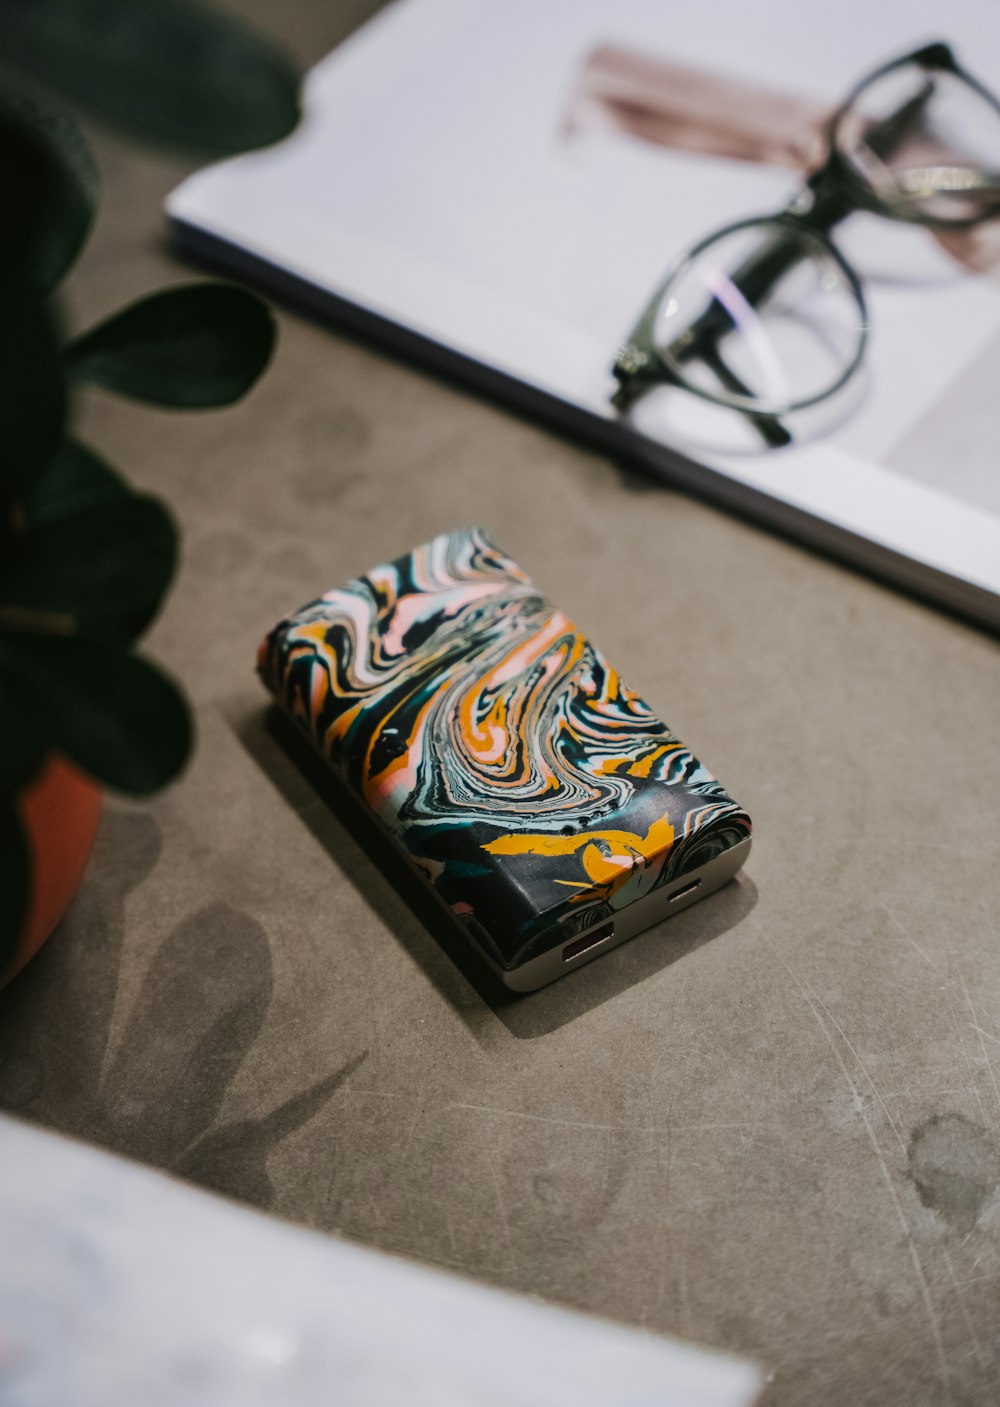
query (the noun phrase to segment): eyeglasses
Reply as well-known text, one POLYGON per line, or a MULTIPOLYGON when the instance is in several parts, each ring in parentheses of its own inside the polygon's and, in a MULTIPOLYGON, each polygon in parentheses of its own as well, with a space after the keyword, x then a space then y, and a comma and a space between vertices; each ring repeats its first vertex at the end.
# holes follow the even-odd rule
POLYGON ((1000 213, 1000 101, 959 66, 947 44, 935 43, 882 67, 861 82, 830 120, 827 158, 786 210, 772 217, 743 220, 714 233, 676 260, 636 323, 613 368, 619 385, 612 402, 623 411, 653 387, 666 384, 682 387, 702 398, 746 413, 769 445, 787 444, 791 437, 777 418, 816 404, 840 391, 860 366, 868 338, 868 317, 861 280, 829 238, 829 232, 852 212, 864 209, 888 218, 940 229, 965 230, 1000 213))

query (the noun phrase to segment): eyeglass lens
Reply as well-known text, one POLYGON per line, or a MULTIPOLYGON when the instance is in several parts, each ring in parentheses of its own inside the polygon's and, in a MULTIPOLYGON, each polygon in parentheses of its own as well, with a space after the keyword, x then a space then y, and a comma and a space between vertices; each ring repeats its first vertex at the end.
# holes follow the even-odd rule
POLYGON ((863 86, 839 118, 833 133, 834 148, 856 177, 865 183, 886 212, 899 218, 937 223, 967 224, 994 213, 1000 204, 1000 111, 989 98, 957 72, 931 69, 911 60, 892 67, 863 86))
POLYGON ((812 233, 779 220, 760 220, 725 231, 697 248, 664 288, 651 333, 657 352, 679 381, 702 396, 743 409, 762 409, 777 415, 822 399, 848 376, 860 358, 866 320, 854 286, 830 246, 812 233), (756 276, 764 286, 759 297, 752 285, 756 276))

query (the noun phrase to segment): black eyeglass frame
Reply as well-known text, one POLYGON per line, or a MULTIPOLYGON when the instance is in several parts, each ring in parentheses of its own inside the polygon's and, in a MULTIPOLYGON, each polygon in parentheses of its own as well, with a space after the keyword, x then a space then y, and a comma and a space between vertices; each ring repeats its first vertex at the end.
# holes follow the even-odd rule
POLYGON ((837 136, 838 130, 865 90, 893 72, 911 65, 917 65, 931 72, 946 72, 961 80, 1000 115, 1000 99, 959 63, 949 45, 942 41, 936 41, 876 69, 859 82, 832 116, 827 126, 828 158, 824 166, 808 180, 807 186, 822 178, 828 166, 835 165, 837 177, 852 194, 854 209, 865 209, 888 218, 929 228, 969 229, 1000 214, 1000 191, 990 207, 971 217, 937 217, 930 214, 910 213, 906 208, 879 199, 873 187, 856 173, 838 145, 837 136))
POLYGON ((863 93, 878 81, 896 71, 915 64, 931 72, 947 72, 960 79, 1000 115, 1000 100, 958 63, 949 45, 937 41, 876 68, 857 84, 827 123, 827 157, 787 208, 774 215, 745 219, 714 231, 673 262, 632 329, 612 368, 620 386, 611 400, 622 412, 656 386, 676 385, 705 400, 745 414, 773 448, 790 443, 791 436, 777 417, 823 402, 838 392, 856 374, 868 343, 869 318, 861 280, 830 238, 829 231, 848 215, 862 209, 895 220, 931 228, 968 229, 1000 214, 1000 188, 995 200, 973 216, 952 218, 936 216, 886 201, 854 169, 838 141, 839 130, 863 93), (689 380, 671 366, 651 335, 666 291, 685 267, 710 245, 729 234, 760 226, 784 227, 790 237, 784 241, 784 254, 766 250, 746 261, 733 280, 753 306, 789 267, 803 258, 795 246, 805 239, 817 241, 824 254, 836 263, 858 303, 861 316, 858 347, 852 361, 840 377, 821 392, 790 404, 772 405, 750 393, 723 361, 713 345, 713 318, 706 312, 698 322, 705 326, 688 331, 684 359, 701 358, 730 390, 728 399, 689 380), (761 287, 748 289, 746 285, 755 280, 761 287))

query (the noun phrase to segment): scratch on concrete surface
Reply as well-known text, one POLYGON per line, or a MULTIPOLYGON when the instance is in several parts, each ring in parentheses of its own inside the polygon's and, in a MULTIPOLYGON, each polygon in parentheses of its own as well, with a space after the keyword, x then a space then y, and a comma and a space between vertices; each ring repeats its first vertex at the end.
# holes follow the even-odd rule
POLYGON ((507 1272, 515 1271, 514 1251, 499 1170, 493 1156, 496 1149, 483 1149, 495 1187, 502 1229, 507 1251, 507 1272))
POLYGON ((590 1122, 572 1120, 552 1115, 544 1115, 492 1106, 463 1102, 452 1102, 445 1107, 484 1113, 571 1129, 613 1133, 659 1134, 667 1133, 724 1131, 731 1132, 771 1133, 781 1138, 783 1131, 779 1125, 762 1125, 751 1119, 728 1122, 705 1122, 637 1125, 590 1122))
POLYGON ((403 1146, 399 1155, 399 1163, 404 1163, 408 1157, 417 1126, 423 1113, 423 1098, 427 1083, 426 1079, 422 1081, 414 1100, 413 1108, 403 1146))
POLYGON ((1000 1037, 986 1031, 974 1022, 971 1021, 966 1023, 981 1035, 993 1041, 1000 1045, 1000 1037))
MULTIPOLYGON (((970 1016, 976 1018, 959 959, 953 943, 949 945, 948 952, 954 969, 958 974, 957 983, 916 941, 888 906, 884 904, 878 905, 902 935, 942 978, 944 987, 954 991, 957 985, 961 987, 970 1016)), ((977 1032, 982 1060, 988 1069, 997 1099, 1000 1104, 1000 1095, 994 1070, 987 1054, 983 1038, 987 1037, 1000 1043, 1000 1039, 983 1030, 974 1019, 966 1023, 977 1032)), ((971 1088, 976 1098, 984 1117, 986 1113, 976 1079, 976 1068, 969 1056, 968 1049, 963 1045, 962 1050, 971 1088)), ((948 1094, 953 1091, 941 1091, 948 1094)))
POLYGON ((783 966, 797 986, 821 1030, 841 1070, 864 1125, 872 1148, 904 1234, 924 1305, 941 1372, 942 1383, 949 1405, 954 1401, 939 1319, 927 1279, 905 1214, 880 1145, 857 1087, 830 1031, 826 1026, 804 982, 788 963, 781 959, 783 966))
MULTIPOLYGON (((943 1096, 964 1095, 968 1092, 967 1086, 956 1088, 933 1089, 928 1087, 921 1088, 921 1095, 925 1098, 932 1097, 936 1099, 943 1096)), ((914 1092, 910 1087, 900 1090, 882 1092, 882 1099, 899 1098, 913 1098, 914 1092)))
POLYGON ((941 1247, 950 1282, 956 1292, 959 1305, 968 1330, 979 1367, 984 1377, 989 1375, 989 1366, 984 1357, 981 1344, 976 1333, 975 1327, 964 1296, 961 1291, 952 1260, 946 1244, 941 1247))
MULTIPOLYGON (((954 1018, 959 1048, 964 1062, 968 1081, 968 1089, 976 1100, 983 1123, 987 1123, 989 1118, 978 1078, 979 1068, 970 1052, 967 1037, 968 1023, 963 1023, 961 1013, 962 998, 958 994, 960 987, 965 993, 965 1007, 975 1023, 975 1014, 969 1000, 959 955, 953 938, 948 947, 951 967, 958 975, 958 980, 950 976, 944 985, 955 1005, 954 1018)), ((978 1043, 981 1060, 985 1058, 985 1048, 981 1036, 978 1043)))
POLYGON ((989 1073, 992 1085, 997 1102, 1000 1107, 1000 1093, 994 1068, 989 1058, 982 1032, 975 1019, 977 1014, 973 1006, 964 974, 959 967, 959 979, 969 1014, 972 1019, 969 1023, 979 1034, 979 1042, 983 1061, 989 1073))
POLYGON ((842 1027, 815 991, 810 988, 813 997, 846 1045, 864 1076, 884 1114, 904 1153, 906 1152, 906 1144, 897 1126, 860 1055, 842 1027))
POLYGON ((349 1085, 339 1092, 344 1095, 363 1095, 369 1097, 392 1099, 404 1099, 408 1097, 405 1092, 381 1090, 361 1086, 349 1085))
POLYGON ((627 1125, 612 1125, 599 1123, 576 1121, 553 1116, 534 1114, 522 1111, 505 1109, 492 1106, 461 1102, 454 1102, 448 1107, 522 1119, 562 1127, 605 1132, 612 1131, 650 1131, 627 1125))
POLYGON ((931 967, 943 977, 945 974, 943 970, 931 957, 924 948, 920 946, 888 906, 883 903, 877 906, 883 911, 905 939, 909 942, 931 967))

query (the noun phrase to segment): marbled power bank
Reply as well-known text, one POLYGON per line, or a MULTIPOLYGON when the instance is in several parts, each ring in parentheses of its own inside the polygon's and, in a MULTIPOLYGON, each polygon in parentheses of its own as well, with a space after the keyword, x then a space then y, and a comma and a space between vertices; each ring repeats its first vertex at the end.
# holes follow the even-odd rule
POLYGON ((539 987, 711 892, 736 874, 750 849, 751 819, 563 613, 544 599, 525 572, 477 528, 441 536, 306 606, 277 625, 261 644, 258 665, 263 682, 424 879, 507 986, 523 991, 539 987))

